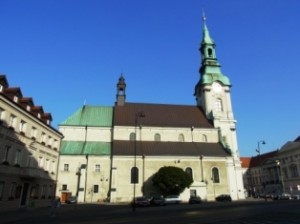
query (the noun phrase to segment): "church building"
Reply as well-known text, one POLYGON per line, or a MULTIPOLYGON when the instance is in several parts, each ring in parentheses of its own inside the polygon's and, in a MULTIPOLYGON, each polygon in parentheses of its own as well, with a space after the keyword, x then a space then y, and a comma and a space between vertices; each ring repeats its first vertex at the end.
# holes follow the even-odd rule
POLYGON ((116 105, 110 107, 85 105, 59 125, 59 130, 64 136, 60 150, 60 159, 58 171, 58 182, 56 194, 64 200, 71 196, 77 196, 79 202, 96 202, 100 201, 119 202, 130 202, 134 196, 150 195, 160 193, 152 185, 152 177, 163 166, 175 166, 181 168, 193 178, 193 184, 180 195, 182 201, 187 201, 191 195, 199 195, 203 200, 212 201, 220 194, 230 194, 233 200, 245 199, 242 175, 242 170, 239 156, 234 116, 231 101, 231 84, 229 78, 222 73, 216 54, 215 44, 209 33, 206 23, 204 18, 203 35, 200 50, 202 60, 199 71, 200 77, 195 87, 194 97, 196 101, 196 105, 179 105, 126 102, 126 80, 122 74, 117 83, 116 105))

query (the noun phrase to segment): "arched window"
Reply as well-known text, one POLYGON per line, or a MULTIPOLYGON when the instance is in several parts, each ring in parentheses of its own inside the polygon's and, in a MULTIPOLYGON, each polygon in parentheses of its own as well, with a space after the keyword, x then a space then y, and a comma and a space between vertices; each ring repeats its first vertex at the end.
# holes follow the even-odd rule
POLYGON ((188 167, 185 169, 185 171, 193 180, 193 173, 192 168, 188 167))
POLYGON ((208 48, 207 53, 208 51, 208 57, 213 57, 213 53, 211 48, 208 48))
POLYGON ((223 110, 222 105, 222 100, 220 99, 216 99, 215 103, 215 107, 214 105, 216 111, 221 112, 223 110))
POLYGON ((131 141, 135 141, 136 139, 136 134, 132 132, 131 134, 130 132, 129 139, 131 141))
POLYGON ((207 137, 204 133, 202 136, 202 142, 207 142, 207 137))
POLYGON ((214 167, 212 169, 212 179, 213 183, 220 183, 219 175, 219 171, 218 168, 214 167))
POLYGON ((161 141, 161 137, 160 134, 156 133, 154 136, 154 141, 161 141))
POLYGON ((137 167, 132 167, 131 170, 131 183, 134 184, 135 184, 139 182, 139 177, 138 179, 139 175, 139 171, 137 167))
POLYGON ((179 142, 184 142, 184 135, 183 134, 179 134, 178 138, 179 142))

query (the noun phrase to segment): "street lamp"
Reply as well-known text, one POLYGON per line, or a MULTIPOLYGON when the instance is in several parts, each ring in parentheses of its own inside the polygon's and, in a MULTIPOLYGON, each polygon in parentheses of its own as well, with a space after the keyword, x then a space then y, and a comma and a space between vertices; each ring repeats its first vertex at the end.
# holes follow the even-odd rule
POLYGON ((137 127, 139 118, 144 118, 145 116, 144 112, 140 111, 142 112, 138 112, 135 116, 135 134, 134 151, 134 161, 133 176, 133 185, 134 183, 133 192, 133 198, 132 211, 135 212, 136 208, 135 200, 136 190, 136 184, 138 181, 138 170, 136 166, 136 157, 137 151, 136 153, 137 147, 137 127))
POLYGON ((265 144, 267 143, 263 140, 259 140, 261 141, 258 141, 257 146, 258 144, 256 151, 258 154, 259 156, 261 152, 260 148, 260 144, 265 144))
POLYGON ((279 168, 279 178, 281 182, 282 188, 282 193, 284 193, 285 188, 283 179, 283 175, 280 162, 279 160, 276 160, 276 163, 279 168))
POLYGON ((264 144, 263 145, 267 143, 263 140, 260 140, 259 142, 258 140, 256 152, 258 153, 259 159, 260 176, 260 182, 262 186, 262 187, 264 191, 264 187, 262 182, 263 180, 262 164, 260 163, 262 163, 261 158, 262 160, 261 155, 261 153, 260 144, 264 144))

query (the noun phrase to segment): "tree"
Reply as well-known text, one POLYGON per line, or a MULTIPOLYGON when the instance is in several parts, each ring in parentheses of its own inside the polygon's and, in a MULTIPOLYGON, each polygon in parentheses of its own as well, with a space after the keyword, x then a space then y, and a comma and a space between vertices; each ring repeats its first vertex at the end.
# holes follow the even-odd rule
POLYGON ((153 185, 158 188, 164 196, 174 194, 178 195, 179 194, 183 192, 185 188, 189 188, 193 181, 192 177, 182 169, 177 167, 167 166, 169 167, 164 167, 160 168, 158 172, 154 174, 152 181, 153 185))

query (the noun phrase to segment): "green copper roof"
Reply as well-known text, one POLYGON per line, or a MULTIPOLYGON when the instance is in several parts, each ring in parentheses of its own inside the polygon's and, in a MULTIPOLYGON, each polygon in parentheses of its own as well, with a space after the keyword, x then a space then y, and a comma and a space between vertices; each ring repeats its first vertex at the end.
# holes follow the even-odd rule
POLYGON ((80 141, 62 141, 61 147, 60 150, 60 155, 110 155, 111 153, 111 143, 107 142, 94 142, 86 141, 88 142, 80 141))
POLYGON ((81 126, 94 126, 107 127, 111 127, 112 125, 113 107, 95 106, 83 106, 59 125, 81 126))
POLYGON ((213 40, 210 36, 209 31, 207 27, 205 22, 204 21, 203 33, 203 37, 202 44, 212 44, 213 46, 214 42, 213 40))
POLYGON ((227 85, 229 86, 231 85, 230 82, 229 78, 221 73, 204 73, 206 74, 202 74, 201 81, 200 79, 201 84, 211 84, 216 81, 218 81, 222 83, 223 85, 227 85))

